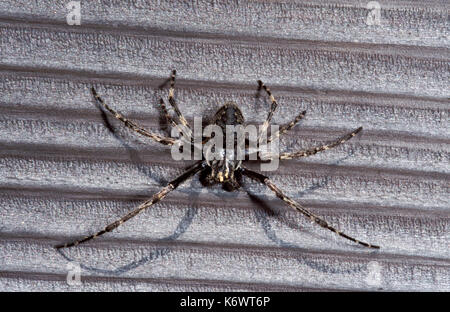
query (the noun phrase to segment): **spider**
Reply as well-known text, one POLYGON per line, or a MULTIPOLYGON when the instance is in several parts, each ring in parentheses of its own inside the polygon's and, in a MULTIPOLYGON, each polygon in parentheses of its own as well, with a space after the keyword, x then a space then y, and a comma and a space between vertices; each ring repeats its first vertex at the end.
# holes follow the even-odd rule
MULTIPOLYGON (((216 184, 222 184, 224 189, 228 191, 235 191, 241 187, 242 178, 246 177, 256 181, 266 186, 280 199, 288 205, 322 227, 332 231, 344 238, 366 247, 377 249, 381 247, 360 241, 334 228, 323 219, 317 216, 295 201, 287 196, 266 176, 258 172, 250 170, 242 165, 243 160, 230 160, 226 158, 222 160, 216 160, 210 161, 203 159, 197 162, 146 201, 133 210, 114 222, 107 225, 103 230, 75 241, 54 247, 58 249, 76 246, 113 230, 145 210, 163 199, 181 184, 198 173, 200 180, 205 187, 216 184)), ((95 100, 117 119, 123 122, 125 126, 138 133, 164 145, 173 145, 178 141, 174 138, 162 136, 148 131, 137 124, 129 120, 106 104, 92 86, 91 90, 95 100)), ((228 102, 215 113, 211 124, 218 125, 224 130, 226 125, 242 125, 244 121, 243 113, 234 102, 228 102)), ((174 127, 184 126, 186 130, 192 128, 180 111, 174 97, 176 71, 173 70, 170 79, 170 87, 168 97, 168 101, 178 118, 174 119, 168 112, 163 99, 159 100, 167 121, 174 127)), ((362 126, 350 133, 343 136, 332 143, 301 151, 281 153, 275 156, 282 160, 309 156, 335 147, 349 140, 361 131, 362 126)), ((266 131, 278 104, 270 90, 262 81, 258 79, 259 90, 264 89, 271 101, 270 110, 262 126, 266 131)), ((278 131, 271 135, 267 141, 272 141, 293 128, 305 115, 306 110, 296 116, 294 120, 281 126, 278 131)))

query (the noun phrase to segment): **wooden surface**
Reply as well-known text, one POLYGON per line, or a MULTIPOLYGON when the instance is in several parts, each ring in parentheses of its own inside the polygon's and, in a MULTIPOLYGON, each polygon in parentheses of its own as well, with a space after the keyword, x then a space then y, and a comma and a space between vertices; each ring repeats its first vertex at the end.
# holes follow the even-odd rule
POLYGON ((109 291, 264 290, 287 291, 316 290, 389 290, 450 291, 450 134, 449 111, 450 51, 448 1, 382 1, 380 25, 367 26, 367 2, 357 1, 194 1, 83 1, 81 26, 66 25, 66 1, 16 1, 0 0, 0 291, 104 290, 109 291), (257 97, 257 79, 262 79, 272 89, 280 104, 273 121, 279 124, 287 122, 304 109, 307 117, 281 141, 281 150, 293 151, 327 142, 361 125, 364 132, 338 148, 307 158, 281 162, 279 170, 268 174, 287 194, 346 233, 383 247, 379 252, 359 247, 313 224, 275 198, 271 192, 249 180, 240 192, 228 193, 219 188, 204 189, 196 178, 182 185, 162 202, 117 229, 87 244, 58 253, 52 246, 93 233, 132 209, 182 172, 189 162, 175 162, 170 156, 170 149, 134 134, 100 110, 89 91, 92 84, 111 106, 154 131, 165 132, 157 100, 168 93, 157 88, 169 77, 171 68, 178 71, 176 99, 189 121, 195 116, 209 117, 226 101, 235 100, 250 123, 262 123, 270 106, 267 97, 257 97), (72 286, 66 283, 69 261, 80 264, 82 285, 72 286))

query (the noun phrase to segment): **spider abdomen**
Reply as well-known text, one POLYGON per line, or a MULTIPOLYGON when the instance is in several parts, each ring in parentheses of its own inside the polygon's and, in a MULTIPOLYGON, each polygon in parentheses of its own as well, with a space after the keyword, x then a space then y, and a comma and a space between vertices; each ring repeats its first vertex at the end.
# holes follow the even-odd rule
POLYGON ((220 150, 221 159, 207 159, 210 169, 205 180, 208 184, 221 183, 223 184, 225 189, 231 191, 241 186, 235 176, 235 171, 239 168, 242 161, 236 158, 237 142, 236 137, 232 138, 233 146, 225 146, 227 139, 227 126, 235 126, 242 125, 245 120, 239 107, 234 102, 228 102, 220 108, 213 117, 212 124, 218 126, 222 130, 223 146, 214 146, 215 149, 219 148, 220 150))

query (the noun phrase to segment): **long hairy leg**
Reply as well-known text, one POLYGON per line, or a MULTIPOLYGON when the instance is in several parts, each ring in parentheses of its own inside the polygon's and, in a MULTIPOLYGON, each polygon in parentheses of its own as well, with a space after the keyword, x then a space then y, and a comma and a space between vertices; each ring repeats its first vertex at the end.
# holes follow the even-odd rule
POLYGON ((179 185, 198 172, 203 168, 203 162, 198 162, 198 163, 170 182, 162 189, 157 193, 153 195, 150 199, 143 203, 134 210, 128 213, 119 219, 109 224, 102 230, 92 235, 87 236, 82 239, 71 242, 66 244, 56 246, 54 247, 58 249, 72 247, 88 241, 113 230, 130 219, 142 212, 146 209, 155 204, 164 198, 167 194, 176 189, 179 185))
POLYGON ((186 142, 194 143, 193 142, 194 138, 193 138, 191 129, 190 129, 182 124, 182 125, 178 124, 176 120, 170 115, 163 99, 161 97, 160 101, 160 105, 164 113, 165 117, 167 121, 172 127, 177 129, 178 133, 182 135, 182 139, 186 142))
POLYGON ((282 159, 290 159, 310 156, 322 151, 326 151, 327 150, 335 147, 349 140, 358 134, 362 129, 362 127, 359 127, 359 128, 348 134, 347 134, 333 142, 329 144, 324 145, 312 148, 307 150, 294 152, 290 152, 280 153, 279 158, 282 159))
POLYGON ((281 126, 278 131, 273 134, 269 137, 267 141, 268 143, 274 140, 290 130, 305 116, 306 112, 305 110, 298 115, 296 116, 294 120, 286 124, 281 126))
POLYGON ((379 246, 360 241, 344 233, 339 231, 333 227, 329 225, 326 221, 312 213, 298 203, 287 196, 276 186, 273 183, 269 178, 257 172, 244 168, 243 167, 241 173, 246 176, 252 179, 265 185, 272 191, 276 194, 276 196, 282 200, 288 205, 292 208, 309 218, 314 222, 322 227, 334 232, 338 235, 363 246, 370 248, 379 249, 379 246))
POLYGON ((186 127, 191 130, 191 128, 184 116, 179 109, 179 108, 174 98, 175 86, 176 70, 173 70, 171 75, 170 82, 169 96, 168 97, 169 102, 174 110, 180 121, 182 125, 186 127))
POLYGON ((124 123, 127 127, 136 132, 140 134, 150 138, 162 144, 169 145, 173 145, 176 141, 175 139, 168 137, 164 137, 160 135, 150 132, 133 122, 129 120, 106 104, 102 98, 97 94, 96 90, 92 86, 91 91, 96 100, 110 113, 117 119, 124 123))
POLYGON ((261 90, 261 88, 265 90, 269 97, 271 101, 271 107, 269 112, 262 126, 261 131, 261 135, 258 140, 259 145, 261 145, 264 139, 264 136, 267 130, 273 115, 278 105, 277 102, 269 88, 260 80, 258 80, 259 87, 261 90))

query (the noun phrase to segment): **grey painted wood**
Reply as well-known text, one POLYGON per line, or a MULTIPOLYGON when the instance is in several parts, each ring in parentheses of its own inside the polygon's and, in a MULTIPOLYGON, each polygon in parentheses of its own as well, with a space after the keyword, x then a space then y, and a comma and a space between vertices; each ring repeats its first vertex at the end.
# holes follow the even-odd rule
POLYGON ((0 240, 0 290, 167 291, 272 290, 276 291, 327 290, 450 290, 450 223, 449 186, 450 164, 449 81, 450 71, 448 1, 391 1, 381 3, 382 24, 368 27, 366 1, 293 1, 286 4, 279 1, 201 1, 128 1, 82 1, 82 25, 67 26, 65 1, 0 1, 0 240), (57 253, 53 246, 97 231, 148 198, 190 163, 171 160, 170 149, 134 134, 112 118, 104 116, 88 91, 93 84, 111 106, 155 132, 164 134, 166 129, 158 105, 159 96, 167 96, 167 91, 158 89, 174 67, 178 72, 176 99, 189 121, 195 116, 210 117, 225 101, 235 100, 251 124, 264 120, 270 102, 264 97, 256 98, 258 78, 268 83, 280 104, 273 121, 278 124, 287 122, 304 109, 308 116, 281 140, 280 149, 293 151, 327 142, 361 125, 364 132, 336 149, 303 159, 283 161, 277 171, 268 174, 287 194, 348 234, 383 247, 379 252, 358 247, 311 223, 275 198, 269 190, 248 180, 240 192, 228 193, 219 188, 204 189, 196 178, 186 182, 164 200, 111 233, 79 247, 57 253), (80 264, 82 285, 72 286, 66 283, 69 261, 80 264))

